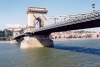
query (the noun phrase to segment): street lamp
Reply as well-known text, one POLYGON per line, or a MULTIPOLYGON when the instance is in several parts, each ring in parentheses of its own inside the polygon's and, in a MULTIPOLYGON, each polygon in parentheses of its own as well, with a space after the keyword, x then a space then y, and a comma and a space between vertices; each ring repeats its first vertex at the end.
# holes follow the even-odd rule
POLYGON ((95 4, 92 4, 93 11, 95 11, 94 8, 95 8, 95 4))
POLYGON ((53 17, 53 18, 55 22, 55 25, 58 18, 54 16, 53 17))

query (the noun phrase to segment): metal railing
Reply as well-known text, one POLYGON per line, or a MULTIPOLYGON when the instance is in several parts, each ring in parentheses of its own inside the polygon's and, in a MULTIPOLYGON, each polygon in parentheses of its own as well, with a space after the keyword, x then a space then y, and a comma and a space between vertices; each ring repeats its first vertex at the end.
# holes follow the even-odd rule
POLYGON ((95 11, 84 13, 73 15, 71 15, 67 16, 67 20, 66 20, 52 24, 44 27, 35 29, 34 32, 48 28, 62 24, 67 23, 71 23, 77 21, 83 20, 91 18, 94 18, 100 16, 100 10, 96 11, 95 11))

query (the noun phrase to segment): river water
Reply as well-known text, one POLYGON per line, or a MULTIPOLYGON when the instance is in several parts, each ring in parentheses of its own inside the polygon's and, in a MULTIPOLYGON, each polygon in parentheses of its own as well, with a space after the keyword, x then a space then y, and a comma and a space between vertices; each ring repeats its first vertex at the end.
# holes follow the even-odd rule
POLYGON ((20 45, 18 44, 11 44, 7 43, 3 44, 5 43, 0 44, 0 67, 100 67, 100 39, 93 39, 89 40, 66 40, 58 41, 54 41, 54 45, 56 45, 52 48, 42 47, 44 48, 34 48, 24 49, 20 49, 20 45))

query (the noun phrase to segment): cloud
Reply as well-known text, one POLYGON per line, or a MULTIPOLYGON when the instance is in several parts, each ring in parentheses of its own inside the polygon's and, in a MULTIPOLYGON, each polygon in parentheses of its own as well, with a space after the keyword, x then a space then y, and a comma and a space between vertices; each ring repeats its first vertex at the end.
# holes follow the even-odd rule
POLYGON ((7 23, 6 26, 8 28, 18 28, 22 26, 19 24, 13 24, 7 23))

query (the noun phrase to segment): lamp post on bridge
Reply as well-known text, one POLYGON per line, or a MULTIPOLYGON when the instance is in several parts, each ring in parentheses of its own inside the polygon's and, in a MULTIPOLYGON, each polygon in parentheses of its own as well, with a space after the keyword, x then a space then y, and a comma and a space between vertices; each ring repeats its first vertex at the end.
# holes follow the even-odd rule
POLYGON ((60 19, 66 21, 67 17, 65 14, 64 16, 62 15, 58 16, 47 16, 48 18, 53 19, 55 24, 58 22, 56 21, 60 19))
POLYGON ((55 23, 56 25, 56 21, 58 18, 54 16, 53 16, 55 23))
POLYGON ((96 11, 94 10, 95 8, 95 4, 92 4, 93 11, 96 11))
POLYGON ((56 24, 57 19, 60 19, 56 16, 47 16, 48 18, 53 19, 55 24, 56 24))
POLYGON ((66 21, 66 17, 67 18, 65 14, 64 16, 60 16, 60 18, 64 20, 65 21, 66 21))

